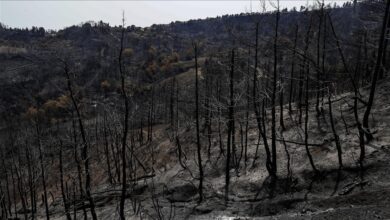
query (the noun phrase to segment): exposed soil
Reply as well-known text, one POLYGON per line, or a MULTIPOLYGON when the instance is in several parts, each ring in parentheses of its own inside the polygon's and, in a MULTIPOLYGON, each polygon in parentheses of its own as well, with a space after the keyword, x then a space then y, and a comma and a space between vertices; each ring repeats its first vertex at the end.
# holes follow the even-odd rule
MULTIPOLYGON (((288 141, 287 146, 291 159, 292 179, 286 178, 287 174, 286 152, 282 142, 278 142, 278 178, 273 188, 265 168, 265 155, 261 140, 259 143, 257 160, 253 162, 258 141, 255 120, 251 120, 250 126, 248 151, 249 159, 246 168, 243 160, 241 160, 239 172, 231 168, 231 180, 230 201, 226 207, 224 202, 225 158, 220 154, 217 132, 212 139, 211 158, 207 159, 207 137, 202 135, 205 178, 204 189, 205 199, 198 205, 197 183, 197 165, 194 160, 195 156, 194 131, 188 129, 180 132, 180 139, 185 155, 183 162, 187 169, 183 168, 178 161, 176 144, 168 139, 169 130, 168 125, 155 126, 154 140, 149 147, 154 147, 155 153, 154 173, 135 181, 126 201, 126 211, 129 219, 263 219, 390 219, 390 213, 390 98, 390 83, 381 83, 379 87, 371 120, 375 133, 375 140, 366 145, 365 171, 361 174, 357 161, 360 153, 357 132, 354 121, 350 93, 333 98, 334 115, 342 146, 344 167, 338 170, 337 152, 332 136, 328 117, 327 104, 323 106, 325 118, 317 119, 314 108, 310 112, 310 143, 314 145, 310 147, 317 168, 322 172, 317 176, 312 170, 305 152, 305 145, 290 143, 293 142, 302 143, 303 130, 294 123, 296 111, 291 116, 285 112, 287 131, 278 134, 278 138, 288 141), (341 119, 341 109, 345 120, 341 119), (134 211, 139 213, 134 216, 134 211)), ((101 184, 93 189, 99 219, 118 219, 118 210, 120 187, 101 184)), ((63 219, 61 199, 56 199, 50 207, 56 219, 63 219)), ((240 144, 237 143, 238 153, 241 149, 240 144)), ((363 90, 361 94, 366 95, 367 91, 363 90)), ((240 141, 238 133, 236 140, 240 141)), ((81 209, 78 213, 81 219, 81 209)), ((361 108, 361 115, 365 108, 361 108)))

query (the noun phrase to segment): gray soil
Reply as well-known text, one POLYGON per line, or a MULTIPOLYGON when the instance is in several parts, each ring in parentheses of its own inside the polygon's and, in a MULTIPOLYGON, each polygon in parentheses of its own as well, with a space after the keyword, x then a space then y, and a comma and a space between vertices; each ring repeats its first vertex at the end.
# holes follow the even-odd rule
MULTIPOLYGON (((325 118, 317 119, 314 108, 310 110, 310 124, 309 143, 316 144, 310 148, 315 163, 321 174, 316 176, 311 168, 306 154, 304 145, 287 143, 287 148, 291 158, 292 179, 287 178, 286 152, 282 142, 278 142, 278 178, 273 188, 265 168, 265 155, 262 141, 259 142, 257 159, 253 163, 258 139, 255 121, 251 119, 248 150, 249 160, 246 167, 242 159, 239 171, 231 169, 231 183, 229 201, 226 206, 224 201, 225 157, 219 153, 218 135, 213 136, 211 158, 207 159, 207 137, 202 135, 204 152, 203 163, 205 174, 204 192, 205 197, 202 203, 197 203, 198 174, 195 159, 195 136, 191 128, 180 132, 180 141, 187 158, 183 160, 186 170, 178 162, 175 142, 170 141, 167 136, 169 129, 165 126, 156 127, 156 137, 152 144, 157 154, 165 157, 156 157, 153 175, 142 177, 130 187, 126 207, 128 219, 390 219, 390 101, 390 82, 379 85, 371 120, 375 133, 375 140, 366 145, 365 171, 361 173, 357 162, 360 152, 357 132, 353 115, 351 94, 344 94, 333 98, 334 115, 342 146, 344 167, 338 170, 337 152, 332 136, 328 117, 327 104, 323 105, 325 118)), ((118 219, 120 186, 111 186, 101 184, 93 188, 99 219, 118 219)), ((303 130, 294 123, 296 112, 291 116, 285 111, 287 129, 282 135, 278 131, 278 138, 303 143, 303 130)), ((57 198, 52 204, 53 219, 64 219, 61 200, 57 198)), ((362 94, 366 97, 368 92, 362 89, 362 94)), ((81 218, 82 213, 80 208, 77 215, 81 218)), ((360 108, 361 116, 365 108, 360 108)), ((239 142, 236 147, 241 150, 239 142)), ((240 141, 238 133, 236 140, 240 141)))

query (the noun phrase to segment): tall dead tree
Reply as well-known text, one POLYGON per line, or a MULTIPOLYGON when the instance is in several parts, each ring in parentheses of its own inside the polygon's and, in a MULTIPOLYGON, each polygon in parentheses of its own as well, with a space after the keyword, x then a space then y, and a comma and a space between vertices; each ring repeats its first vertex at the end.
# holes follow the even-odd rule
POLYGON ((72 85, 72 81, 70 75, 69 67, 67 62, 64 62, 64 70, 67 81, 67 87, 71 100, 74 110, 76 113, 78 124, 79 129, 81 134, 82 142, 83 146, 81 154, 81 158, 84 162, 85 180, 85 186, 86 196, 89 202, 91 215, 93 220, 97 220, 97 216, 95 210, 95 204, 93 198, 91 194, 91 186, 90 165, 90 161, 89 163, 90 158, 88 154, 89 142, 88 144, 86 133, 83 122, 80 110, 79 109, 73 90, 72 85))
POLYGON ((199 173, 199 184, 198 188, 199 198, 198 203, 202 202, 203 198, 203 178, 204 178, 202 162, 201 151, 200 134, 200 130, 199 125, 200 127, 199 120, 199 94, 198 87, 199 89, 198 82, 198 50, 197 45, 195 42, 193 46, 194 47, 195 61, 195 108, 196 128, 196 136, 197 150, 197 154, 199 173))
POLYGON ((225 178, 225 205, 227 206, 229 198, 229 194, 230 172, 230 163, 232 158, 231 157, 231 147, 234 143, 234 127, 234 83, 233 79, 234 73, 234 55, 235 57, 234 49, 232 49, 231 56, 231 68, 229 76, 229 97, 230 101, 228 109, 229 110, 228 121, 228 136, 226 153, 226 157, 225 178))
POLYGON ((212 74, 209 62, 212 62, 210 57, 210 61, 208 60, 207 59, 204 65, 205 66, 204 79, 204 91, 205 89, 204 96, 204 110, 205 108, 204 115, 204 125, 202 130, 204 134, 205 130, 207 133, 208 144, 207 151, 208 160, 210 160, 211 155, 212 135, 212 128, 211 130, 212 123, 211 118, 212 120, 212 112, 210 108, 210 97, 212 93, 211 84, 212 83, 211 78, 211 74, 212 74))
POLYGON ((276 104, 277 82, 277 62, 278 56, 277 58, 278 37, 278 32, 280 15, 279 6, 279 1, 276 3, 278 4, 277 9, 276 16, 275 33, 273 49, 274 54, 273 73, 273 87, 271 98, 271 133, 272 161, 272 169, 273 169, 272 173, 273 177, 276 177, 277 173, 277 161, 276 140, 276 104))
POLYGON ((125 29, 124 24, 125 26, 124 15, 123 13, 122 22, 122 26, 120 42, 120 48, 118 60, 119 69, 121 81, 121 93, 125 108, 124 119, 123 123, 122 144, 121 154, 122 166, 122 184, 121 197, 119 211, 120 218, 121 220, 125 220, 124 208, 127 188, 126 180, 127 182, 126 165, 126 148, 128 131, 129 111, 129 107, 125 85, 125 75, 123 61, 123 48, 125 29))
MULTIPOLYGON (((43 152, 41 138, 41 133, 39 119, 40 121, 38 114, 35 119, 35 127, 38 149, 39 153, 39 157, 41 172, 41 177, 42 185, 44 190, 43 195, 45 207, 46 219, 49 220, 50 218, 49 208, 48 203, 47 189, 46 182, 46 178, 45 171, 46 169, 44 165, 43 152)), ((39 109, 37 112, 39 113, 39 109)))
POLYGON ((274 176, 273 172, 271 154, 269 147, 268 140, 266 135, 266 131, 264 128, 264 117, 263 119, 260 113, 260 106, 258 106, 257 84, 258 62, 258 51, 259 25, 260 24, 256 23, 255 50, 255 56, 253 78, 253 83, 252 98, 253 106, 255 114, 258 130, 263 140, 264 147, 266 152, 266 168, 270 176, 274 176))
POLYGON ((357 90, 357 87, 354 81, 353 76, 352 76, 350 71, 349 70, 346 59, 341 46, 339 38, 336 33, 335 27, 334 27, 332 19, 329 12, 328 14, 327 12, 329 22, 333 35, 335 38, 336 45, 344 68, 344 70, 347 74, 352 84, 354 90, 357 90))
POLYGON ((312 18, 310 18, 310 22, 309 25, 308 30, 305 37, 305 43, 304 56, 302 69, 305 73, 305 103, 305 122, 304 126, 305 136, 304 138, 306 153, 309 159, 310 164, 313 170, 317 175, 319 172, 314 163, 309 147, 308 141, 309 137, 308 133, 309 119, 309 82, 310 64, 307 58, 309 46, 310 44, 310 35, 312 23, 312 18))
MULTIPOLYGON (((387 57, 387 50, 389 42, 389 37, 385 37, 384 41, 383 50, 382 63, 382 67, 379 74, 379 79, 383 79, 384 77, 385 69, 388 69, 389 65, 390 64, 386 63, 387 57)), ((390 16, 388 16, 388 18, 386 27, 387 31, 387 35, 390 34, 390 16)))
POLYGON ((174 104, 175 98, 174 100, 175 91, 176 77, 173 77, 171 84, 170 91, 169 111, 169 115, 170 127, 172 133, 174 133, 175 128, 174 121, 174 104))
POLYGON ((84 193, 83 180, 81 162, 79 157, 78 142, 76 127, 76 124, 73 111, 72 112, 72 127, 73 147, 73 152, 74 160, 76 164, 77 171, 77 175, 79 186, 80 196, 82 197, 81 204, 83 212, 84 220, 88 220, 88 216, 86 208, 84 204, 85 192, 84 193))
POLYGON ((109 142, 108 137, 107 126, 106 111, 104 111, 103 122, 103 126, 104 144, 104 151, 106 159, 107 171, 108 176, 108 180, 110 184, 113 184, 113 177, 111 169, 111 159, 109 149, 109 142))
POLYGON ((331 92, 329 87, 328 101, 329 111, 329 117, 331 125, 332 132, 335 140, 336 147, 338 154, 339 168, 340 170, 343 166, 342 157, 342 150, 340 142, 339 135, 338 135, 336 130, 334 121, 333 116, 332 107, 331 92))
POLYGON ((390 0, 387 0, 385 14, 383 20, 383 22, 379 41, 378 46, 376 63, 373 75, 369 97, 363 119, 363 127, 365 130, 367 141, 371 141, 373 138, 373 136, 369 128, 369 118, 374 100, 375 93, 377 81, 382 67, 382 60, 385 52, 384 47, 384 39, 385 39, 387 23, 389 18, 390 4, 390 0))
MULTIPOLYGON (((364 131, 361 123, 359 118, 358 109, 358 93, 355 89, 354 94, 354 104, 353 108, 354 112, 354 116, 356 124, 358 131, 359 142, 360 150, 359 163, 361 171, 363 171, 363 164, 365 156, 365 152, 364 131)), ((357 57, 356 61, 354 78, 356 85, 359 85, 360 70, 361 64, 361 43, 360 43, 358 48, 357 57)))
MULTIPOLYGON (((322 76, 322 84, 323 84, 321 88, 321 96, 323 102, 325 92, 324 89, 325 85, 324 82, 326 82, 328 77, 325 69, 325 65, 327 50, 326 44, 327 42, 327 21, 326 16, 323 16, 323 36, 322 59, 322 63, 321 67, 322 71, 321 71, 323 75, 322 76)), ((322 11, 322 15, 324 15, 324 11, 322 11)))
MULTIPOLYGON (((24 186, 23 181, 21 177, 22 174, 19 172, 21 172, 20 163, 20 154, 18 154, 19 156, 19 163, 17 167, 17 162, 15 161, 15 157, 14 150, 11 150, 12 166, 13 164, 17 180, 17 186, 19 194, 19 198, 22 206, 22 210, 24 217, 25 220, 29 219, 28 218, 28 214, 26 204, 27 203, 26 200, 24 191, 24 186)), ((14 149, 14 141, 12 136, 12 134, 10 138, 11 140, 11 148, 14 149)))
POLYGON ((305 79, 304 77, 307 66, 308 61, 307 60, 308 51, 310 43, 310 36, 312 25, 312 17, 310 17, 310 19, 308 29, 306 33, 304 42, 305 42, 304 52, 301 66, 300 70, 299 83, 298 101, 299 115, 299 124, 301 124, 302 116, 302 104, 303 88, 305 79))
POLYGON ((249 48, 248 53, 248 61, 247 66, 248 66, 246 78, 246 101, 245 121, 245 140, 244 159, 245 169, 246 171, 248 160, 248 136, 249 124, 249 120, 250 102, 250 67, 251 51, 249 48))
MULTIPOLYGON (((221 120, 222 114, 222 109, 220 105, 221 104, 219 104, 217 108, 218 114, 218 133, 219 143, 220 151, 219 156, 222 155, 224 155, 223 141, 222 138, 222 130, 221 128, 222 124, 221 120)), ((221 93, 222 87, 221 89, 221 84, 218 80, 217 83, 217 102, 219 103, 221 103, 221 93)))
MULTIPOLYGON (((323 20, 324 2, 321 3, 321 6, 319 18, 319 22, 317 36, 317 68, 320 68, 320 57, 321 59, 320 52, 321 36, 321 32, 323 20)), ((321 111, 319 107, 320 99, 320 82, 321 80, 320 75, 320 71, 315 71, 317 72, 316 87, 317 85, 316 92, 316 104, 315 108, 316 108, 317 115, 318 117, 321 113, 321 111)))
POLYGON ((70 214, 69 205, 67 198, 67 196, 65 190, 64 176, 63 163, 63 146, 61 139, 60 142, 59 157, 59 161, 60 179, 61 191, 64 207, 65 213, 67 220, 71 220, 72 219, 70 214))
POLYGON ((298 24, 296 24, 295 29, 295 33, 293 51, 292 62, 291 66, 290 79, 289 98, 289 112, 292 113, 292 108, 294 83, 294 77, 295 66, 296 54, 298 35, 299 28, 298 24))
POLYGON ((305 133, 305 137, 304 139, 306 152, 310 162, 310 164, 313 170, 317 175, 319 172, 314 163, 313 157, 312 156, 310 152, 308 141, 309 137, 308 133, 309 119, 309 68, 309 63, 304 64, 308 66, 305 67, 307 68, 306 73, 306 83, 305 94, 306 92, 305 101, 305 126, 304 124, 305 130, 304 128, 305 133))
POLYGON ((29 146, 29 144, 26 138, 25 145, 25 153, 27 165, 28 177, 28 182, 30 194, 30 203, 31 219, 35 219, 36 198, 35 197, 36 193, 35 184, 35 177, 33 169, 32 158, 31 150, 29 146))
POLYGON ((153 85, 152 85, 150 93, 149 111, 148 118, 148 134, 147 138, 148 142, 152 142, 153 138, 153 132, 154 114, 154 91, 155 89, 153 85))

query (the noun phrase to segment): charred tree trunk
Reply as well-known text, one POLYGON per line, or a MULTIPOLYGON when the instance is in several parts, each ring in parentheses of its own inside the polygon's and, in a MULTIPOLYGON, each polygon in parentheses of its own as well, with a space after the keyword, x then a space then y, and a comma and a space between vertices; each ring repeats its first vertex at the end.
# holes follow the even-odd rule
MULTIPOLYGON (((363 173, 365 153, 365 152, 364 131, 362 127, 362 125, 359 118, 358 107, 358 93, 356 90, 354 93, 355 97, 354 98, 354 104, 353 108, 354 112, 354 116, 356 124, 358 131, 359 142, 360 150, 359 162, 361 173, 363 173)), ((360 46, 359 46, 357 54, 356 64, 355 73, 354 79, 357 85, 359 85, 359 81, 360 73, 359 75, 360 70, 361 54, 361 50, 360 46)))
MULTIPOLYGON (((317 68, 320 68, 320 53, 321 35, 321 31, 323 19, 324 1, 323 3, 322 1, 321 6, 319 22, 317 37, 317 68)), ((317 80, 316 84, 317 88, 316 95, 316 109, 317 115, 318 117, 321 113, 321 111, 319 107, 320 99, 320 82, 321 80, 319 71, 317 71, 317 80)))
POLYGON ((234 90, 234 84, 233 80, 234 72, 234 49, 232 49, 231 56, 231 68, 229 76, 229 94, 230 101, 228 109, 229 109, 228 126, 228 136, 227 145, 226 156, 225 177, 225 206, 228 206, 229 194, 230 172, 231 152, 231 147, 234 143, 234 138, 233 140, 234 134, 234 103, 234 96, 233 98, 234 93, 233 88, 234 90))
POLYGON ((387 0, 385 14, 383 20, 382 28, 378 47, 378 51, 377 58, 372 80, 369 98, 363 119, 363 128, 365 129, 366 133, 367 142, 371 141, 373 138, 373 136, 369 128, 369 118, 374 100, 375 93, 377 81, 382 67, 382 59, 384 55, 384 42, 386 31, 387 22, 389 18, 390 4, 390 0, 387 0))
POLYGON ((304 74, 305 58, 303 58, 300 65, 299 77, 298 86, 297 109, 298 107, 298 122, 300 126, 302 122, 302 104, 303 106, 302 99, 303 94, 304 80, 304 74))
POLYGON ((295 63, 296 53, 297 45, 298 35, 299 27, 300 26, 296 25, 295 30, 295 34, 293 50, 293 54, 291 68, 290 77, 290 81, 289 98, 289 112, 292 113, 292 108, 294 84, 294 79, 295 63))
POLYGON ((26 139, 25 147, 25 151, 27 164, 28 178, 28 182, 30 194, 30 203, 31 219, 35 220, 35 213, 34 206, 35 201, 34 197, 35 187, 34 180, 33 176, 34 176, 33 172, 30 149, 26 139))
POLYGON ((219 103, 217 108, 218 112, 218 131, 219 143, 220 151, 219 155, 224 155, 224 151, 222 137, 222 131, 221 127, 222 122, 221 121, 222 111, 220 106, 221 100, 221 86, 219 80, 217 83, 217 99, 218 103, 219 103))
POLYGON ((37 119, 35 123, 37 140, 38 148, 39 152, 39 156, 41 172, 41 176, 42 184, 44 191, 43 197, 45 206, 46 218, 48 220, 50 219, 50 216, 48 202, 47 190, 46 183, 45 168, 43 160, 43 152, 42 148, 41 137, 38 119, 37 119))
MULTIPOLYGON (((324 22, 323 20, 324 26, 323 40, 322 57, 322 66, 321 64, 322 71, 321 71, 323 75, 322 77, 323 79, 322 84, 323 84, 321 88, 321 99, 323 103, 325 91, 325 86, 324 82, 326 83, 328 77, 327 76, 325 69, 326 50, 327 46, 326 48, 327 30, 327 20, 325 16, 323 16, 324 22)), ((321 110, 323 110, 322 108, 321 110)))
POLYGON ((122 27, 120 44, 120 48, 118 62, 120 74, 121 82, 121 89, 122 97, 124 104, 125 108, 125 112, 123 125, 122 144, 121 156, 122 164, 122 183, 121 196, 119 210, 120 219, 125 220, 125 216, 124 211, 125 202, 127 187, 126 180, 127 182, 126 165, 126 149, 128 130, 129 112, 129 108, 127 99, 127 95, 125 85, 125 72, 124 67, 122 62, 123 46, 125 30, 124 23, 124 18, 123 16, 122 23, 122 27))
POLYGON ((171 86, 170 96, 169 115, 171 130, 172 134, 175 129, 174 120, 174 95, 175 91, 176 77, 173 77, 172 81, 171 86))
POLYGON ((83 143, 83 149, 81 155, 82 159, 84 162, 85 180, 85 184, 86 196, 89 202, 90 206, 90 210, 92 217, 93 220, 97 220, 97 216, 95 210, 95 204, 93 200, 93 198, 91 194, 91 181, 89 164, 88 145, 89 145, 87 139, 86 134, 83 123, 80 111, 76 101, 72 87, 72 84, 68 67, 67 63, 65 61, 65 65, 64 70, 67 80, 67 86, 74 109, 76 112, 79 128, 81 135, 83 143))
POLYGON ((14 175, 14 172, 12 168, 12 164, 10 167, 10 169, 12 182, 13 200, 15 218, 18 219, 19 219, 18 216, 17 206, 17 202, 15 201, 17 201, 16 196, 17 198, 16 191, 16 187, 14 175))
POLYGON ((113 178, 111 168, 111 162, 109 148, 108 136, 107 132, 106 117, 106 111, 104 111, 103 121, 104 145, 104 150, 106 159, 107 169, 108 179, 110 184, 113 184, 113 178))
POLYGON ((148 142, 152 142, 153 138, 153 132, 154 114, 154 87, 152 86, 151 90, 151 94, 149 110, 148 119, 148 142))
POLYGON ((306 69, 306 83, 305 94, 306 92, 305 101, 305 144, 306 152, 310 162, 310 164, 313 170, 317 175, 319 172, 314 163, 313 158, 310 151, 308 142, 309 134, 308 136, 309 114, 309 72, 310 68, 309 63, 305 63, 306 69))
POLYGON ((69 203, 68 203, 66 194, 65 189, 64 179, 63 162, 63 158, 62 153, 63 155, 63 149, 62 142, 60 139, 60 143, 59 160, 60 180, 62 197, 63 200, 64 208, 67 220, 71 220, 72 219, 70 214, 69 207, 69 203))
POLYGON ((284 123, 284 85, 284 77, 285 77, 283 72, 281 70, 279 73, 280 81, 279 98, 280 116, 279 121, 280 127, 282 132, 286 130, 284 123))
MULTIPOLYGON (((12 159, 15 170, 16 175, 17 179, 17 185, 19 194, 19 198, 21 202, 22 206, 23 216, 24 214, 24 219, 27 220, 28 218, 28 214, 26 204, 26 200, 24 192, 24 185, 21 177, 20 170, 20 163, 18 167, 16 166, 17 164, 15 160, 14 152, 12 150, 12 159)), ((20 155, 19 156, 20 158, 20 155)), ((20 159, 19 161, 20 162, 20 159)))
POLYGON ((336 147, 338 154, 339 168, 340 170, 343 166, 342 157, 342 150, 340 142, 339 137, 335 128, 333 116, 332 110, 331 93, 329 90, 328 99, 329 111, 329 115, 332 131, 332 132, 334 136, 336 147))
POLYGON ((82 199, 81 204, 83 210, 84 220, 87 220, 88 217, 86 209, 84 203, 85 195, 83 187, 83 183, 82 170, 79 156, 78 145, 77 135, 76 128, 76 124, 73 115, 73 111, 72 114, 72 129, 74 146, 73 147, 74 159, 76 163, 77 173, 78 180, 79 184, 80 195, 82 199))
MULTIPOLYGON (((316 167, 314 163, 312 155, 311 155, 308 142, 309 138, 309 103, 309 79, 310 67, 309 62, 305 59, 304 65, 306 69, 306 84, 305 88, 306 92, 305 101, 305 143, 306 153, 309 159, 311 167, 316 174, 320 173, 319 172, 316 167)), ((310 29, 309 27, 309 31, 306 36, 306 42, 305 55, 309 45, 309 37, 310 29)))
POLYGON ((277 161, 276 140, 276 106, 277 74, 277 61, 278 57, 277 57, 278 35, 279 19, 280 15, 279 8, 279 4, 278 7, 276 14, 276 25, 275 29, 274 48, 273 47, 274 51, 273 82, 273 89, 271 99, 271 135, 272 141, 271 139, 272 153, 272 177, 276 178, 277 174, 277 161))
MULTIPOLYGON (((386 63, 387 57, 387 51, 389 39, 389 37, 385 37, 384 41, 382 63, 382 68, 380 69, 379 78, 379 79, 383 79, 385 77, 384 74, 384 70, 390 66, 386 63)), ((385 35, 388 35, 390 32, 390 16, 388 16, 387 21, 386 30, 387 30, 385 35)))
POLYGON ((7 197, 7 205, 8 205, 7 209, 9 213, 10 217, 12 217, 12 206, 11 195, 10 188, 8 170, 5 161, 5 152, 1 151, 2 155, 2 170, 4 174, 5 178, 6 189, 7 197))
POLYGON ((357 86, 356 86, 353 78, 349 70, 346 59, 345 58, 343 51, 341 47, 339 39, 337 35, 333 24, 332 19, 329 13, 328 12, 329 24, 330 24, 333 35, 335 37, 336 41, 336 45, 340 56, 344 67, 344 69, 350 79, 352 83, 353 89, 356 90, 357 90, 357 86))
POLYGON ((263 140, 264 146, 266 153, 266 167, 268 172, 270 176, 274 176, 273 171, 271 158, 271 154, 266 134, 266 130, 263 129, 264 116, 262 119, 260 112, 260 108, 257 103, 258 103, 257 96, 257 78, 258 58, 258 41, 259 25, 260 24, 256 23, 256 34, 255 55, 253 78, 253 88, 252 92, 253 106, 255 114, 258 130, 263 140))
MULTIPOLYGON (((298 99, 299 103, 298 102, 299 108, 299 124, 301 124, 302 116, 302 98, 303 94, 304 78, 305 71, 308 71, 309 69, 307 58, 307 55, 310 43, 310 35, 312 24, 312 18, 310 18, 309 26, 305 37, 305 41, 304 56, 302 62, 300 73, 299 86, 299 95, 298 99)), ((305 80, 308 81, 308 79, 305 80)), ((307 72, 306 75, 308 74, 307 72)))
POLYGON ((245 120, 245 138, 244 157, 245 170, 247 169, 248 157, 248 152, 247 154, 248 146, 248 139, 249 121, 250 102, 250 59, 251 53, 250 55, 250 50, 249 48, 248 57, 248 70, 246 78, 246 101, 247 107, 246 105, 245 120))
POLYGON ((203 171, 201 153, 200 133, 199 122, 199 105, 198 76, 198 55, 197 46, 195 42, 194 46, 195 60, 195 103, 196 101, 195 105, 196 130, 196 136, 197 150, 197 154, 199 173, 199 184, 198 188, 199 198, 198 203, 202 202, 203 198, 203 180, 204 176, 203 171))
POLYGON ((6 200, 5 198, 6 196, 3 190, 2 184, 3 184, 1 180, 0 182, 0 202, 1 208, 0 206, 1 212, 1 219, 8 219, 8 212, 5 200, 6 200))

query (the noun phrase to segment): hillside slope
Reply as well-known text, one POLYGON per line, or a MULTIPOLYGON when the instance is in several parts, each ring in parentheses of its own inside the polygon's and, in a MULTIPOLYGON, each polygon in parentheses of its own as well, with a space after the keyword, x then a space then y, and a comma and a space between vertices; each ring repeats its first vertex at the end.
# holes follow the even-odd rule
POLYGON ((389 218, 389 175, 390 129, 388 72, 390 61, 385 40, 387 20, 390 16, 390 0, 383 12, 383 0, 365 0, 355 4, 347 3, 341 8, 326 7, 255 14, 245 14, 146 27, 111 27, 103 22, 82 24, 54 32, 46 32, 42 29, 21 30, 0 26, 0 213, 1 217, 28 217, 63 219, 88 219, 96 214, 101 219, 118 219, 123 210, 118 202, 126 197, 125 206, 127 219, 211 219, 215 218, 344 219, 389 218), (380 78, 368 126, 375 138, 365 145, 364 170, 358 162, 361 150, 354 114, 356 109, 360 118, 364 115, 370 82, 379 74, 380 78), (350 91, 359 86, 362 97, 357 98, 350 91), (358 101, 358 109, 354 108, 354 100, 358 101), (203 197, 200 189, 203 180, 203 197))
MULTIPOLYGON (((231 195, 227 208, 224 204, 224 175, 225 157, 218 152, 217 137, 212 137, 212 156, 203 163, 205 170, 205 201, 197 205, 197 183, 192 176, 198 176, 195 157, 194 130, 190 129, 181 131, 179 136, 183 152, 186 152, 182 162, 186 169, 179 163, 176 144, 169 139, 169 125, 154 126, 154 141, 148 145, 138 147, 137 151, 148 152, 148 148, 154 151, 154 163, 149 161, 154 170, 135 181, 130 193, 132 200, 126 199, 128 213, 133 213, 132 207, 133 201, 138 201, 139 213, 147 219, 215 219, 251 218, 258 219, 383 219, 390 218, 390 162, 388 158, 390 154, 390 82, 382 82, 379 87, 373 111, 372 125, 375 129, 375 140, 366 145, 365 170, 362 177, 358 167, 359 149, 357 130, 353 122, 352 102, 351 94, 347 93, 333 98, 334 115, 342 146, 344 166, 342 170, 338 170, 337 153, 333 140, 327 114, 327 102, 324 106, 325 117, 318 124, 314 109, 310 109, 310 149, 317 167, 321 172, 321 176, 315 176, 311 169, 304 146, 293 142, 302 143, 302 129, 290 120, 295 120, 296 114, 290 115, 285 111, 287 130, 277 138, 286 140, 286 147, 279 141, 278 146, 278 179, 274 192, 274 197, 269 197, 270 188, 264 164, 265 158, 262 142, 257 141, 258 135, 255 128, 254 120, 251 120, 250 129, 247 168, 242 168, 243 172, 237 173, 231 168, 231 195), (286 166, 286 148, 291 156, 292 180, 288 184, 286 166), (254 161, 257 144, 258 148, 258 158, 254 161)), ((94 195, 98 208, 98 214, 101 219, 115 219, 118 214, 116 210, 119 203, 120 188, 101 184, 97 184, 94 195)), ((57 219, 64 219, 61 215, 61 202, 58 198, 51 207, 52 212, 57 213, 57 219)), ((207 159, 207 138, 202 134, 203 157, 207 159)), ((367 89, 362 89, 362 95, 367 96, 367 89)), ((245 167, 243 159, 240 166, 245 167)), ((150 154, 139 154, 145 156, 150 157, 150 154)))

